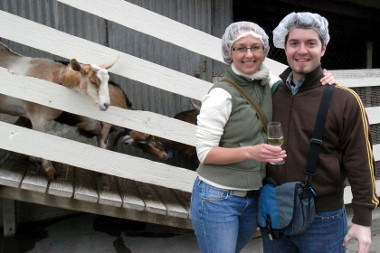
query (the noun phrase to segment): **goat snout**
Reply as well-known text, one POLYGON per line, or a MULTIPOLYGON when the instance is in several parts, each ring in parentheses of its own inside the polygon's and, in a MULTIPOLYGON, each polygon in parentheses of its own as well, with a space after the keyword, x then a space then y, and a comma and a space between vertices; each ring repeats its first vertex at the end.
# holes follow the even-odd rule
POLYGON ((109 107, 110 104, 109 103, 105 103, 101 105, 100 104, 100 108, 102 111, 106 111, 109 107))

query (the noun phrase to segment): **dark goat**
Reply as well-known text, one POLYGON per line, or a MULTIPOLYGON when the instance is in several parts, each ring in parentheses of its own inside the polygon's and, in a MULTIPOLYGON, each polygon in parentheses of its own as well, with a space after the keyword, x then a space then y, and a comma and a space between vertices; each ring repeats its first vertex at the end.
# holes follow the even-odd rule
MULTIPOLYGON (((149 153, 153 153, 155 149, 165 150, 168 156, 170 164, 187 169, 194 170, 198 167, 199 163, 197 156, 195 147, 178 142, 173 141, 159 137, 156 137, 151 135, 145 134, 131 130, 129 133, 129 142, 143 149, 150 149, 149 153), (147 145, 144 140, 154 139, 155 148, 153 145, 147 145), (136 142, 137 139, 140 142, 136 142)), ((176 119, 190 123, 196 125, 197 123, 197 116, 199 113, 199 108, 194 104, 195 109, 181 112, 174 116, 176 119)))
MULTIPOLYGON (((182 167, 194 170, 198 167, 199 163, 197 156, 195 147, 181 143, 172 141, 171 146, 171 150, 173 150, 174 154, 174 159, 177 154, 178 163, 179 167, 182 167)), ((174 118, 196 125, 197 123, 197 117, 199 113, 199 109, 192 109, 194 110, 190 110, 182 112, 181 112, 174 116, 174 118)))

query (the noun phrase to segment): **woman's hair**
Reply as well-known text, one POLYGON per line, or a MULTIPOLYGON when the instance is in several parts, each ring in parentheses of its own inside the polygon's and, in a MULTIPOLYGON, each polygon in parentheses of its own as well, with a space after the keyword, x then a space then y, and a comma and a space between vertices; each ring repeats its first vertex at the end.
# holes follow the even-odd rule
POLYGON ((223 58, 226 63, 230 64, 232 63, 231 54, 232 47, 235 42, 241 38, 250 35, 256 38, 260 39, 264 47, 265 56, 267 56, 270 48, 268 35, 265 32, 260 26, 255 23, 251 22, 241 21, 243 22, 236 22, 229 25, 226 29, 221 41, 222 41, 222 52, 223 58))

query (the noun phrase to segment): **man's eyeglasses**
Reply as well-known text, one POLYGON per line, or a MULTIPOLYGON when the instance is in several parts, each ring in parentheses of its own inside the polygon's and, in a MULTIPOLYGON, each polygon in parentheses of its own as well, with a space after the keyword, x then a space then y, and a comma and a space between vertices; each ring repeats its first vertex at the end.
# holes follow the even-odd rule
POLYGON ((260 46, 254 46, 249 48, 247 47, 242 47, 232 48, 233 51, 236 51, 240 53, 244 53, 244 54, 249 50, 251 50, 251 52, 260 52, 264 50, 264 47, 260 46))

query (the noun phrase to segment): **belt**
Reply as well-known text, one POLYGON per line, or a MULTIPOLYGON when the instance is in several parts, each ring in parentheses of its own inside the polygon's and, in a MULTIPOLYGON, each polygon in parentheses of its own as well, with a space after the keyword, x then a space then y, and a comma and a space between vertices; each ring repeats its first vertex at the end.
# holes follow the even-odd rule
POLYGON ((227 190, 227 193, 230 195, 241 197, 251 197, 259 194, 259 190, 244 191, 234 190, 227 190))

